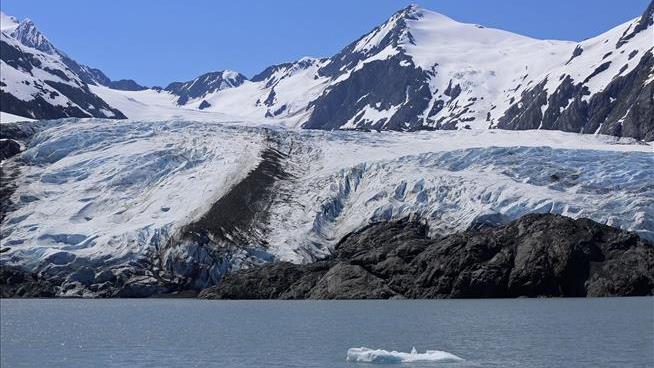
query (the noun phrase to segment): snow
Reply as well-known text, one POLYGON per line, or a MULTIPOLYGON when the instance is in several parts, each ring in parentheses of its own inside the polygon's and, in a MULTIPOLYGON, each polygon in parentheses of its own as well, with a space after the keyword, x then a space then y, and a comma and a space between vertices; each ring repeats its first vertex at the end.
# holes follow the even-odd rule
POLYGON ((654 222, 635 220, 651 213, 648 203, 654 200, 652 190, 640 193, 646 175, 654 175, 651 167, 652 145, 597 144, 578 135, 540 134, 536 131, 519 133, 500 131, 474 132, 443 132, 418 134, 407 137, 400 134, 316 134, 310 141, 322 141, 318 157, 308 156, 310 176, 300 178, 288 194, 302 205, 285 204, 273 208, 270 242, 274 253, 283 259, 296 262, 306 261, 304 253, 324 255, 341 237, 367 223, 413 217, 426 219, 435 231, 442 233, 463 230, 480 214, 498 212, 514 219, 531 212, 552 212, 574 217, 588 217, 603 223, 614 221, 614 225, 640 232, 642 236, 653 237, 654 222), (608 152, 625 148, 641 151, 628 154, 608 152), (551 180, 552 175, 566 177, 559 182, 551 180))
POLYGON ((54 46, 38 29, 32 20, 28 18, 24 18, 20 23, 11 33, 11 36, 16 39, 24 45, 31 48, 37 49, 47 54, 60 56, 60 54, 54 46))
POLYGON ((7 14, 1 11, 0 12, 0 31, 8 33, 10 33, 18 27, 19 23, 17 19, 15 17, 7 15, 7 14))
MULTIPOLYGON (((5 85, 2 86, 2 90, 7 93, 11 94, 19 100, 30 101, 40 96, 51 105, 68 106, 75 106, 85 112, 88 106, 79 106, 54 88, 43 81, 49 81, 66 84, 75 89, 80 89, 84 84, 79 77, 68 68, 63 62, 60 55, 52 55, 24 45, 15 39, 2 32, 0 37, 3 41, 25 53, 29 53, 39 61, 39 65, 34 65, 30 71, 15 68, 6 63, 4 60, 0 60, 0 79, 5 85), (66 77, 64 78, 58 74, 54 74, 47 70, 53 70, 58 71, 66 77)), ((112 117, 113 113, 107 116, 112 117)))
POLYGON ((235 80, 239 78, 240 74, 240 73, 230 70, 224 70, 222 73, 222 78, 227 81, 233 82, 235 80))
MULTIPOLYGON (((546 93, 551 94, 559 86, 561 76, 569 75, 575 83, 581 83, 601 64, 610 62, 608 69, 589 79, 586 84, 591 93, 600 92, 627 65, 622 74, 632 71, 640 59, 652 50, 651 29, 641 32, 616 51, 615 44, 627 28, 633 27, 637 19, 631 20, 600 35, 580 43, 552 40, 539 40, 496 29, 458 22, 444 15, 415 6, 411 6, 395 14, 387 21, 353 43, 351 51, 357 56, 356 63, 344 66, 340 73, 330 78, 319 74, 319 70, 335 60, 305 57, 287 66, 281 66, 266 80, 258 82, 246 81, 236 87, 239 73, 227 70, 222 72, 223 83, 217 90, 189 101, 181 107, 176 102, 178 97, 164 91, 119 91, 91 85, 92 91, 133 120, 156 120, 181 119, 207 121, 255 121, 291 127, 299 127, 306 122, 313 110, 311 102, 373 61, 386 60, 401 53, 400 65, 404 67, 416 66, 430 73, 429 88, 432 94, 429 104, 420 117, 424 126, 431 127, 457 117, 457 128, 486 129, 497 126, 498 120, 513 103, 518 103, 523 92, 542 83, 546 93), (458 98, 444 97, 443 92, 450 83, 461 86, 462 92, 458 98), (444 109, 432 116, 427 116, 438 100, 445 102, 444 109), (569 60, 576 46, 584 50, 582 54, 569 60), (205 100, 211 105, 200 111, 199 105, 205 100), (634 59, 628 60, 631 51, 639 51, 634 59)), ((33 76, 3 65, 3 81, 9 85, 2 88, 24 100, 30 100, 37 92, 49 97, 49 86, 44 93, 24 84, 44 79, 66 82, 38 67, 33 76)), ((357 114, 341 124, 344 129, 357 128, 365 122, 374 124, 384 119, 388 121, 403 106, 399 105, 385 110, 367 105, 362 111, 366 117, 355 122, 357 114)), ((69 84, 79 86, 81 82, 56 57, 48 58, 37 52, 38 56, 48 68, 63 71, 71 80, 69 84)), ((14 30, 18 24, 15 19, 2 14, 3 29, 14 30)), ((60 95, 52 104, 64 105, 70 102, 60 95)), ((543 114, 550 106, 546 104, 540 107, 543 114)), ((26 30, 36 29, 25 26, 26 30)))
POLYGON ((346 359, 347 362, 363 363, 384 364, 414 363, 419 362, 438 362, 442 363, 455 362, 459 362, 465 360, 455 355, 444 351, 432 350, 426 350, 425 353, 418 353, 414 346, 410 353, 394 351, 390 351, 379 349, 373 349, 363 347, 359 348, 352 348, 348 349, 346 359))
MULTIPOLYGON (((392 31, 398 27, 398 23, 404 16, 404 12, 399 12, 395 14, 386 22, 361 38, 356 44, 353 50, 353 52, 365 53, 377 49, 385 38, 387 38, 392 31)), ((406 39, 408 33, 405 32, 400 36, 402 39, 406 39)))
MULTIPOLYGON (((0 80, 6 85, 2 87, 4 91, 11 94, 19 100, 28 101, 34 100, 36 96, 42 95, 43 98, 53 105, 75 105, 74 103, 53 88, 43 82, 38 77, 32 76, 38 73, 36 68, 32 69, 32 74, 16 69, 4 62, 4 60, 0 60, 0 80)), ((60 78, 57 77, 53 78, 47 78, 60 81, 60 78)))
MULTIPOLYGON (((121 91, 102 86, 89 86, 92 92, 99 96, 111 106, 116 108, 132 120, 144 120, 151 121, 175 119, 222 122, 237 121, 249 121, 256 125, 266 124, 296 127, 305 120, 309 112, 307 105, 322 93, 325 87, 326 78, 317 77, 317 71, 323 64, 320 60, 306 57, 302 59, 290 67, 281 69, 265 80, 260 82, 246 81, 236 88, 223 88, 190 101, 182 106, 177 104, 178 96, 165 91, 158 91, 150 89, 141 91, 121 91), (263 102, 274 89, 275 98, 272 106, 267 106, 263 102), (279 110, 285 107, 280 115, 272 118, 265 115, 279 110), (199 105, 206 100, 211 106, 200 111, 199 105)), ((237 76, 236 72, 224 71, 225 84, 237 76)))
POLYGON ((369 122, 373 123, 381 120, 386 117, 394 115, 397 110, 402 106, 400 105, 392 106, 385 110, 380 110, 370 105, 366 105, 365 107, 361 109, 357 115, 356 115, 340 128, 343 129, 354 129, 361 123, 365 122, 369 122))
POLYGON ((158 91, 150 89, 139 91, 128 91, 116 90, 103 86, 97 86, 89 85, 90 90, 101 98, 111 106, 116 108, 132 120, 153 121, 159 120, 182 119, 201 121, 217 121, 221 122, 237 120, 244 120, 240 116, 238 118, 220 113, 203 110, 182 106, 178 106, 176 102, 178 97, 166 91, 158 91))
MULTIPOLYGON (((121 91, 101 86, 90 86, 91 91, 125 114, 129 120, 73 119, 48 122, 20 156, 2 162, 3 170, 17 170, 17 191, 10 197, 16 208, 7 214, 0 243, 11 249, 0 256, 0 261, 33 268, 62 253, 97 263, 97 267, 125 266, 174 239, 185 225, 197 220, 208 208, 244 178, 262 161, 261 153, 274 141, 287 156, 282 163, 290 178, 275 182, 275 194, 266 210, 266 220, 252 230, 265 235, 266 243, 243 244, 262 260, 276 259, 300 263, 328 255, 341 237, 372 222, 413 218, 426 222, 434 235, 464 230, 480 216, 498 213, 511 220, 533 212, 557 213, 575 218, 586 217, 654 239, 653 144, 600 135, 585 135, 542 130, 526 131, 487 130, 486 114, 494 105, 493 118, 503 115, 513 97, 544 81, 546 92, 552 93, 562 73, 581 83, 600 63, 611 61, 609 68, 586 82, 592 93, 602 90, 619 71, 631 51, 651 49, 651 32, 642 32, 604 60, 630 22, 579 44, 585 51, 566 65, 577 43, 540 40, 455 21, 440 14, 412 7, 398 45, 379 46, 400 22, 399 14, 355 44, 355 49, 366 54, 332 79, 318 73, 330 60, 306 58, 278 69, 263 82, 246 81, 236 88, 223 88, 179 106, 175 95, 163 90, 121 91), (439 117, 459 113, 473 97, 477 99, 465 116, 473 130, 404 133, 295 131, 307 119, 312 101, 372 61, 386 59, 403 51, 417 66, 430 72, 431 101, 421 117, 425 125, 432 125, 439 117), (457 100, 442 94, 449 84, 463 88, 457 100), (426 116, 439 98, 447 104, 437 116, 426 116), (199 111, 203 99, 211 106, 199 111), (279 111, 275 118, 265 117, 279 111)), ((41 94, 52 104, 64 105, 73 103, 40 81, 47 79, 80 87, 81 81, 56 57, 21 45, 3 31, 12 27, 12 20, 2 14, 3 40, 35 55, 43 63, 30 74, 1 62, 3 90, 26 102, 41 94), (64 72, 70 82, 45 71, 46 67, 64 72)), ((382 109, 380 104, 367 105, 342 127, 355 128, 362 122, 376 122, 392 117, 403 105, 382 109)), ((403 353, 354 348, 356 356, 410 357, 448 354, 443 352, 403 353)), ((175 255, 197 263, 187 243, 175 247, 175 255)), ((243 255, 229 260, 235 267, 248 266, 243 255)), ((24 120, 2 112, 0 122, 24 120)), ((222 72, 226 83, 238 77, 237 72, 222 72)), ((638 63, 636 58, 628 62, 631 69, 638 63)))
MULTIPOLYGON (((309 103, 319 97, 327 86, 327 78, 317 76, 317 71, 324 63, 318 59, 304 58, 290 67, 281 69, 265 80, 260 82, 245 81, 242 85, 236 88, 225 89, 208 95, 202 98, 212 105, 205 111, 216 112, 231 116, 238 116, 242 120, 265 120, 267 112, 275 112, 285 106, 283 113, 273 119, 268 118, 270 122, 277 121, 285 125, 296 127, 305 120, 308 115, 307 107, 309 103), (267 106, 263 103, 274 89, 275 100, 271 106, 267 106)), ((198 99, 187 106, 197 109, 202 100, 198 99)))
POLYGON ((0 124, 5 123, 9 123, 27 121, 33 121, 33 119, 28 118, 0 111, 0 124))
MULTIPOLYGON (((553 77, 548 80, 547 88, 551 90, 556 84, 560 75, 570 75, 576 83, 582 83, 598 67, 603 63, 610 62, 609 68, 593 77, 585 84, 588 88, 591 95, 603 90, 619 72, 624 65, 629 65, 621 74, 626 74, 633 70, 641 58, 652 51, 653 46, 652 42, 653 34, 651 27, 644 31, 640 32, 618 50, 615 45, 627 29, 634 27, 641 17, 637 17, 602 34, 579 43, 579 47, 583 49, 582 54, 571 60, 569 64, 554 68, 549 74, 553 77), (629 54, 636 49, 638 52, 637 56, 629 61, 629 54), (608 53, 612 54, 604 58, 608 53)), ((586 100, 591 96, 585 96, 586 100)))
POLYGON ((512 219, 534 212, 552 212, 574 217, 585 217, 633 231, 654 240, 653 189, 648 184, 654 175, 652 145, 621 138, 545 131, 452 131, 418 132, 414 134, 311 131, 261 128, 232 123, 173 121, 118 121, 95 119, 69 119, 52 123, 35 137, 24 153, 3 163, 3 170, 22 164, 17 181, 18 188, 11 198, 17 208, 8 214, 3 225, 2 246, 11 248, 0 260, 32 267, 63 251, 84 259, 101 260, 104 265, 126 264, 173 238, 184 225, 200 217, 219 198, 243 178, 258 164, 271 136, 282 145, 278 149, 289 154, 282 164, 293 178, 275 183, 275 197, 267 210, 267 221, 257 225, 268 243, 243 245, 283 261, 306 262, 327 254, 341 237, 373 221, 394 220, 409 217, 424 219, 435 232, 443 233, 464 230, 479 216, 498 212, 512 219))
MULTIPOLYGON (((460 84, 464 93, 472 91, 477 99, 474 104, 475 113, 469 116, 475 118, 460 125, 468 125, 474 129, 487 129, 486 113, 494 106, 493 116, 501 116, 510 105, 508 102, 512 96, 518 99, 532 79, 537 81, 545 76, 549 70, 563 64, 574 48, 574 43, 565 41, 537 40, 505 31, 457 22, 441 14, 423 9, 416 9, 417 19, 406 21, 414 42, 401 45, 419 68, 437 72, 430 83, 432 92, 445 90, 451 80, 453 85, 460 84), (525 74, 529 75, 528 80, 521 80, 525 74)), ((464 111, 465 102, 444 110, 429 119, 437 122, 439 118, 464 111)), ((430 125, 426 118, 425 122, 430 125)))

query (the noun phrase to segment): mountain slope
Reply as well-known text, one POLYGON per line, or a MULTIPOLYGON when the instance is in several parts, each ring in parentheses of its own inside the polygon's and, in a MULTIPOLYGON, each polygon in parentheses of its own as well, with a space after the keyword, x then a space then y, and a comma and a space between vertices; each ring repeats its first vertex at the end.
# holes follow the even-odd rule
MULTIPOLYGON (((550 130, 632 137, 649 141, 654 140, 654 57, 652 53, 654 33, 653 1, 641 16, 583 42, 539 40, 474 24, 464 24, 437 13, 412 5, 395 13, 391 18, 329 58, 303 58, 297 61, 270 66, 249 80, 240 73, 225 71, 207 73, 186 82, 172 82, 164 89, 147 89, 130 80, 112 81, 99 70, 80 65, 52 46, 28 19, 19 23, 5 16, 6 33, 33 49, 54 57, 103 99, 111 99, 121 104, 111 107, 129 111, 128 118, 213 117, 221 121, 222 117, 311 129, 390 130, 400 131, 469 129, 550 130)), ((67 113, 44 110, 39 117, 75 116, 103 116, 96 109, 80 114, 74 106, 64 109, 67 113)), ((38 107, 47 103, 52 91, 44 87, 32 103, 38 107)), ((18 101, 7 99, 2 110, 17 114, 28 107, 14 108, 18 101)))
POLYGON ((201 104, 210 111, 244 115, 251 119, 275 118, 288 120, 290 124, 312 129, 365 129, 409 131, 439 129, 542 129, 626 136, 649 140, 654 139, 654 124, 652 120, 652 4, 643 15, 594 38, 580 43, 534 39, 473 24, 463 24, 437 13, 412 5, 393 15, 389 20, 327 59, 304 59, 271 67, 236 88, 206 94, 200 99, 186 101, 188 107, 199 108, 201 104))
MULTIPOLYGON (((125 90, 130 91, 148 89, 131 80, 123 80, 113 81, 106 76, 101 70, 83 65, 79 64, 74 60, 58 49, 39 31, 37 27, 31 19, 27 18, 13 26, 10 21, 7 24, 7 34, 18 41, 22 45, 35 49, 58 58, 84 82, 90 85, 100 85, 109 87, 120 90, 125 90)), ((4 14, 5 19, 12 19, 4 14)), ((12 22, 16 22, 15 17, 12 22)))
POLYGON ((111 107, 99 97, 91 92, 87 84, 72 70, 60 58, 26 46, 2 32, 0 36, 0 48, 2 53, 0 63, 0 103, 2 111, 21 116, 38 119, 47 119, 67 117, 93 117, 126 118, 121 112, 111 107))
POLYGON ((440 14, 428 11, 415 6, 410 6, 396 14, 388 21, 346 48, 319 72, 334 79, 334 86, 313 103, 313 113, 303 126, 311 128, 362 128, 404 130, 461 128, 467 125, 482 128, 489 127, 484 121, 495 100, 507 98, 508 86, 527 68, 531 67, 540 72, 556 62, 572 46, 567 43, 535 40, 505 32, 475 25, 458 23, 440 14), (336 106, 342 106, 336 119, 331 118, 336 106), (511 64, 501 60, 512 56, 511 64))
POLYGON ((498 119, 494 126, 506 129, 548 129, 588 133, 594 133, 633 137, 650 141, 654 139, 654 57, 652 53, 654 36, 654 1, 640 17, 617 27, 601 35, 579 43, 567 62, 549 71, 547 75, 523 90, 519 99, 498 119))
POLYGON ((146 88, 130 80, 112 81, 99 70, 79 64, 54 46, 38 29, 30 19, 20 21, 3 13, 0 15, 2 23, 2 33, 0 41, 2 74, 0 88, 2 111, 26 117, 41 119, 49 119, 65 117, 87 117, 126 118, 119 110, 109 105, 89 89, 89 85, 103 85, 118 89, 131 90, 142 90, 146 88))
POLYGON ((576 45, 569 42, 536 40, 476 25, 458 23, 444 16, 412 6, 398 13, 387 22, 345 49, 320 70, 320 74, 330 76, 335 82, 311 105, 313 112, 303 126, 317 129, 360 128, 403 130, 472 128, 549 129, 588 133, 601 133, 650 140, 654 139, 652 96, 652 5, 642 17, 615 28, 604 34, 576 45))

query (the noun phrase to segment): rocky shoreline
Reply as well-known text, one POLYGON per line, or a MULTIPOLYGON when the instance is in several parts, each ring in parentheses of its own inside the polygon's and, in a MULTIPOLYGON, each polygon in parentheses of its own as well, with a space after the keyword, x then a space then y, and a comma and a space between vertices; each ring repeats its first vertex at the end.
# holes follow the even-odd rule
MULTIPOLYGON (((400 298, 423 299, 461 298, 568 297, 641 296, 654 294, 654 245, 632 233, 584 219, 577 220, 553 214, 532 214, 502 226, 481 224, 466 231, 446 236, 428 237, 427 226, 415 222, 403 221, 372 224, 343 238, 330 257, 308 264, 293 264, 285 262, 275 262, 229 273, 218 285, 202 290, 178 290, 173 294, 115 294, 116 297, 150 296, 155 297, 198 297, 208 299, 379 299, 400 298)), ((0 294, 1 298, 24 297, 56 297, 59 286, 37 274, 14 267, 2 266, 0 270, 0 294)))
POLYGON ((652 295, 654 291, 654 246, 634 234, 584 219, 576 220, 558 215, 539 214, 525 216, 504 226, 475 229, 435 239, 428 238, 425 226, 409 222, 373 224, 347 237, 340 242, 331 258, 307 265, 275 263, 233 273, 226 276, 220 285, 201 291, 199 297, 215 299, 376 299, 399 298, 423 299, 448 298, 574 297, 635 296, 652 295))

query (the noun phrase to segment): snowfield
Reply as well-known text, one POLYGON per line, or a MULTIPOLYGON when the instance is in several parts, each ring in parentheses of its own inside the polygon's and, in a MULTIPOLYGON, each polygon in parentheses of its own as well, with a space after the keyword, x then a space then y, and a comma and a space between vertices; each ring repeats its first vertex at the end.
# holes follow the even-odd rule
POLYGON ((33 119, 23 117, 4 112, 0 112, 0 124, 3 123, 8 123, 26 121, 33 121, 33 119))
POLYGON ((582 217, 637 232, 645 238, 654 239, 654 155, 652 145, 628 139, 547 131, 512 131, 492 130, 420 132, 413 134, 272 129, 247 125, 181 121, 138 122, 97 119, 69 119, 47 123, 20 155, 2 163, 3 170, 18 172, 11 200, 15 205, 3 222, 1 247, 10 249, 0 255, 0 263, 21 266, 66 279, 61 295, 95 295, 86 288, 101 281, 109 272, 135 283, 133 274, 139 274, 139 282, 155 282, 137 271, 154 255, 160 263, 153 272, 165 269, 170 278, 193 277, 194 287, 205 287, 218 281, 228 270, 274 259, 305 263, 326 255, 343 236, 371 222, 411 218, 428 223, 432 233, 446 234, 485 221, 502 223, 532 212, 547 212, 582 217), (213 223, 219 224, 220 229, 209 229, 207 242, 195 236, 213 223), (254 207, 253 218, 241 219, 241 208, 254 207))

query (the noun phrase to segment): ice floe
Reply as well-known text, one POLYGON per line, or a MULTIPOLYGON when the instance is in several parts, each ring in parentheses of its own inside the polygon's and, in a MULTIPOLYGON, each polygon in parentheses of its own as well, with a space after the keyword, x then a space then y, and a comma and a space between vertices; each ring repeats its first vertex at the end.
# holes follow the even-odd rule
POLYGON ((371 363, 382 364, 393 364, 419 362, 456 362, 463 361, 464 359, 448 352, 435 350, 427 350, 423 353, 419 353, 414 346, 410 353, 394 351, 389 351, 381 349, 371 349, 364 346, 359 348, 352 348, 348 349, 347 354, 346 361, 351 362, 371 363))

